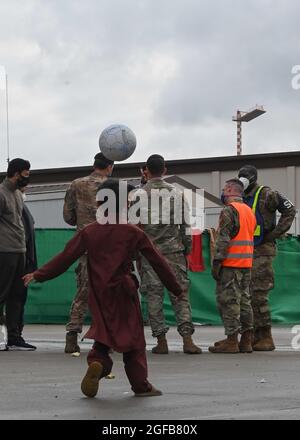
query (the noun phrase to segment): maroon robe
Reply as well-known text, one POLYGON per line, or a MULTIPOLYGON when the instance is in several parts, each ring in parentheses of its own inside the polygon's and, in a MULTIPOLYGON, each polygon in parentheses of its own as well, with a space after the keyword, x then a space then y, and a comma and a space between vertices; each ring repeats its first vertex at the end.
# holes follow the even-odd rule
POLYGON ((143 325, 139 299, 137 291, 137 281, 131 273, 133 261, 138 251, 147 259, 167 289, 176 295, 180 295, 182 289, 176 280, 175 274, 161 254, 154 247, 143 231, 135 226, 126 224, 106 225, 101 225, 96 222, 89 225, 73 237, 67 244, 63 252, 56 256, 48 263, 34 273, 34 277, 37 281, 42 282, 56 277, 63 273, 84 253, 88 252, 89 292, 89 307, 92 318, 92 324, 86 335, 87 338, 93 339, 119 352, 127 352, 144 348, 145 342, 143 325))

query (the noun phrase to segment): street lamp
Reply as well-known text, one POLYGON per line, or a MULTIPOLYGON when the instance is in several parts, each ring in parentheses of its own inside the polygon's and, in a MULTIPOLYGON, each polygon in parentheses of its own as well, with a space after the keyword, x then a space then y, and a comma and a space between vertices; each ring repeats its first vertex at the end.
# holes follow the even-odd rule
POLYGON ((236 122, 237 122, 237 155, 241 155, 242 153, 242 122, 248 122, 260 116, 266 112, 263 107, 264 106, 258 106, 258 105, 253 109, 252 109, 247 112, 243 112, 239 110, 237 110, 237 112, 236 116, 233 116, 232 120, 236 122))

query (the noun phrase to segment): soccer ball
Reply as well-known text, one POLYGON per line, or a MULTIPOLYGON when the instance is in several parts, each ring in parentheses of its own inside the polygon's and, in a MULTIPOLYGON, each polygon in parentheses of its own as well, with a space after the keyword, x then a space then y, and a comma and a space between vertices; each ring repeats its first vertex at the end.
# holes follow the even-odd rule
POLYGON ((124 125, 119 124, 115 124, 110 126, 103 130, 100 136, 99 140, 99 144, 100 150, 107 159, 114 161, 123 161, 130 157, 134 152, 136 148, 136 139, 135 135, 131 129, 124 125))

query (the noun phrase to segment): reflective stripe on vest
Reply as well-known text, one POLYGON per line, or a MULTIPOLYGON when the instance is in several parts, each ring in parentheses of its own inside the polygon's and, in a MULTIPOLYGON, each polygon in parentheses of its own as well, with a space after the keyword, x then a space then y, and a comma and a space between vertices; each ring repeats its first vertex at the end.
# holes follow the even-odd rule
POLYGON ((254 245, 254 241, 252 239, 251 241, 245 240, 232 240, 230 243, 231 247, 232 245, 239 246, 252 246, 254 245))
POLYGON ((240 228, 238 234, 230 242, 228 250, 226 259, 222 262, 222 266, 226 267, 245 268, 251 268, 253 264, 253 260, 254 242, 253 237, 256 226, 256 219, 254 214, 251 208, 245 204, 241 203, 234 202, 230 204, 237 210, 239 214, 239 218, 240 228))
MULTIPOLYGON (((261 192, 264 187, 265 186, 260 186, 255 195, 254 201, 253 203, 252 210, 255 216, 256 216, 256 210, 259 198, 259 196, 261 192)), ((261 234, 261 226, 259 225, 257 225, 254 233, 254 237, 259 237, 261 234)))

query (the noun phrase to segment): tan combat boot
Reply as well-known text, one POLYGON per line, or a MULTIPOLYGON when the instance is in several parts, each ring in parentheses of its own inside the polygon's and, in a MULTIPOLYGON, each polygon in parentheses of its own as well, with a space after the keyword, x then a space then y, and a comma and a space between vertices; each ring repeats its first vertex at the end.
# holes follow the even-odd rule
POLYGON ((242 333, 241 339, 239 345, 239 349, 241 353, 251 353, 253 352, 252 343, 253 338, 253 334, 252 330, 249 330, 242 333))
POLYGON ((202 352, 201 348, 194 344, 191 335, 186 335, 188 336, 183 336, 183 349, 184 353, 189 354, 201 354, 202 352))
POLYGON ((267 327, 260 328, 260 337, 258 341, 253 345, 253 350, 256 351, 271 351, 275 350, 275 347, 271 332, 271 327, 269 326, 265 326, 267 327))
POLYGON ((227 338, 219 341, 216 341, 214 344, 214 346, 217 346, 226 342, 227 340, 227 338))
POLYGON ((165 333, 157 337, 157 344, 156 346, 152 348, 152 353, 157 354, 168 354, 168 346, 165 333))
POLYGON ((239 353, 238 338, 238 333, 234 333, 236 334, 230 335, 228 336, 226 340, 220 342, 216 347, 216 345, 212 346, 209 347, 209 351, 212 353, 231 353, 229 354, 239 353))
POLYGON ((80 353, 80 348, 77 340, 78 336, 77 332, 71 331, 66 334, 66 338, 65 353, 71 354, 76 352, 80 353))
POLYGON ((99 385, 99 381, 101 377, 103 371, 103 367, 101 363, 96 361, 90 364, 86 373, 81 383, 81 390, 84 395, 91 398, 95 397, 98 391, 99 385))
POLYGON ((254 346, 260 339, 260 337, 261 329, 257 328, 258 329, 255 329, 253 334, 252 337, 252 346, 254 346))

